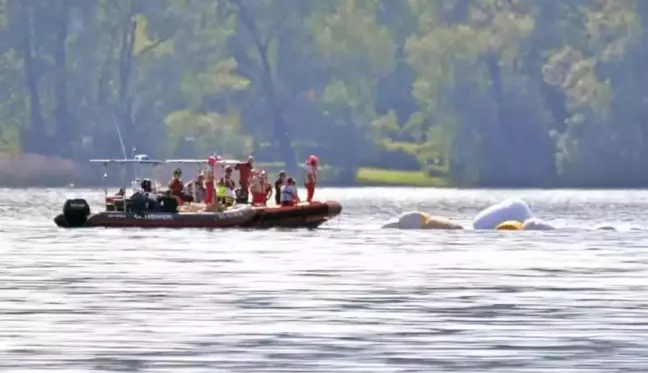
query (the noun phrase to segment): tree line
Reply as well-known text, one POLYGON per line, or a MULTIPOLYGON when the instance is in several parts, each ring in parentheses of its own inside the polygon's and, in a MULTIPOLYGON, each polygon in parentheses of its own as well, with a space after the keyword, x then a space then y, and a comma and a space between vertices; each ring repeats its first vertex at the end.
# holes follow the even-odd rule
POLYGON ((351 180, 360 166, 421 170, 433 175, 444 175, 461 185, 502 186, 644 186, 648 184, 648 42, 643 29, 648 23, 648 2, 636 0, 93 0, 0 0, 0 152, 35 153, 74 159, 121 156, 122 143, 158 157, 201 156, 215 152, 237 156, 254 155, 261 161, 280 162, 292 170, 309 154, 316 153, 324 163, 339 170, 340 181, 351 180))

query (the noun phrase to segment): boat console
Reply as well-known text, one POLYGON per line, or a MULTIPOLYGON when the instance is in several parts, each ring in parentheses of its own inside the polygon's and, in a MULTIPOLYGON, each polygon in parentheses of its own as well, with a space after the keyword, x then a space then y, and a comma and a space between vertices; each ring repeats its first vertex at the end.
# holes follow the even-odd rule
POLYGON ((105 191, 105 208, 107 212, 122 212, 149 213, 153 212, 172 213, 176 213, 179 205, 177 199, 168 192, 160 192, 160 183, 151 179, 141 177, 144 173, 143 166, 150 166, 155 167, 166 163, 163 161, 151 159, 145 154, 137 154, 131 159, 94 159, 89 161, 93 163, 102 163, 106 169, 104 173, 104 179, 107 178, 107 169, 109 165, 114 164, 121 166, 132 166, 134 179, 131 183, 130 187, 132 194, 130 197, 126 195, 126 188, 122 187, 115 195, 108 195, 107 188, 105 191))
POLYGON ((113 212, 135 212, 139 213, 146 212, 153 212, 176 213, 179 205, 176 198, 168 193, 158 194, 154 195, 146 193, 136 193, 129 197, 120 196, 118 195, 105 197, 105 205, 106 211, 113 212))

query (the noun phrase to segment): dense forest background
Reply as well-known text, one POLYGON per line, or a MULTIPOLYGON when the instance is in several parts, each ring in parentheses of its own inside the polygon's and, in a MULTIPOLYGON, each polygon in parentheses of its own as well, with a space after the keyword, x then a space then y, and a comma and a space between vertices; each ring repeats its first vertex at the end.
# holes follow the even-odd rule
MULTIPOLYGON (((648 35, 648 0, 28 0, 0 0, 0 153, 42 155, 50 159, 84 160, 90 157, 121 157, 122 149, 116 129, 120 128, 129 154, 131 147, 160 158, 205 156, 214 152, 240 157, 253 153, 259 159, 293 169, 309 154, 316 153, 340 183, 352 182, 361 167, 414 170, 448 178, 458 185, 505 186, 648 186, 648 35)), ((55 169, 53 161, 38 172, 55 169)))

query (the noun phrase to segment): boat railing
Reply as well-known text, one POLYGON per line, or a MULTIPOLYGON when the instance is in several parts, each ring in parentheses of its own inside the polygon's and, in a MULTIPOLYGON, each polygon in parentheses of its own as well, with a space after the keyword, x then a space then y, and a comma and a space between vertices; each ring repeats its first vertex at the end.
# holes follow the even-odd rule
MULTIPOLYGON (((209 161, 205 159, 169 159, 164 162, 170 164, 188 165, 197 166, 198 170, 199 171, 195 173, 198 174, 205 168, 210 169, 214 172, 214 176, 218 177, 220 173, 216 172, 216 167, 222 168, 224 170, 225 167, 230 166, 234 167, 235 166, 241 164, 241 161, 232 159, 221 159, 216 160, 214 164, 214 168, 209 167, 209 161)), ((192 189, 192 197, 196 200, 197 195, 195 185, 192 189)))
MULTIPOLYGON (((209 164, 208 160, 202 159, 169 159, 164 162, 170 164, 187 164, 204 166, 209 164)), ((231 166, 235 166, 241 164, 241 161, 232 159, 219 159, 221 160, 216 160, 215 164, 222 167, 231 166)))
MULTIPOLYGON (((210 162, 206 159, 171 159, 163 160, 151 159, 145 154, 134 154, 132 158, 117 158, 95 159, 89 159, 90 163, 101 163, 104 167, 104 171, 103 178, 105 183, 108 177, 108 167, 114 165, 120 168, 132 167, 133 177, 128 184, 122 175, 122 184, 125 190, 130 190, 133 194, 141 189, 141 183, 144 178, 144 166, 151 166, 151 168, 168 164, 193 165, 198 166, 198 172, 208 168, 210 162)), ((223 170, 228 166, 234 167, 241 164, 241 161, 233 159, 223 159, 221 158, 216 160, 213 168, 209 167, 214 171, 215 176, 220 176, 219 168, 223 170)), ((152 191, 159 192, 163 189, 163 185, 156 179, 148 177, 152 184, 152 191)), ((107 184, 104 188, 105 197, 108 197, 107 184)), ((193 198, 196 199, 196 187, 193 188, 193 198)))
MULTIPOLYGON (((130 189, 132 192, 139 191, 141 182, 144 178, 144 166, 149 166, 154 167, 166 164, 165 161, 149 158, 146 154, 137 154, 130 158, 122 158, 90 159, 89 163, 101 163, 104 167, 103 179, 105 183, 108 177, 108 167, 115 164, 118 168, 132 166, 133 177, 128 185, 122 176, 122 185, 126 184, 128 189, 130 189)), ((152 189, 158 191, 161 189, 161 185, 157 179, 149 178, 152 182, 152 189)), ((107 185, 104 185, 104 191, 106 197, 108 194, 107 185)))

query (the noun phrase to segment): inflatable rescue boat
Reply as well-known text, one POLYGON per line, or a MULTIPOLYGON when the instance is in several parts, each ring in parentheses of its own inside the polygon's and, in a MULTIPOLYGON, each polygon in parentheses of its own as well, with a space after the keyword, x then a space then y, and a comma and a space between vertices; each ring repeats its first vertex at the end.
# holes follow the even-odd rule
MULTIPOLYGON (((200 203, 181 203, 176 197, 160 191, 160 185, 157 181, 141 178, 142 167, 146 165, 153 166, 170 163, 178 163, 179 161, 162 161, 149 159, 146 155, 134 155, 133 159, 113 159, 91 160, 92 163, 102 163, 106 169, 113 164, 120 166, 133 165, 134 181, 130 183, 134 193, 129 197, 126 196, 126 188, 121 188, 117 194, 110 196, 105 188, 105 211, 93 214, 86 199, 68 199, 64 204, 62 213, 55 217, 54 221, 57 226, 65 228, 97 227, 114 228, 136 227, 141 228, 272 228, 276 227, 287 228, 316 228, 340 214, 342 210, 340 203, 334 201, 301 203, 291 206, 253 206, 246 204, 238 204, 230 207, 207 205, 200 203)), ((232 164, 239 161, 219 160, 209 165, 212 169, 232 164)), ((107 178, 107 170, 103 178, 107 178)))
POLYGON ((281 206, 259 207, 247 205, 237 205, 218 212, 198 211, 179 211, 175 199, 171 198, 165 201, 158 199, 160 208, 152 210, 133 208, 128 208, 124 211, 106 211, 92 214, 86 199, 72 199, 65 202, 62 213, 56 216, 54 220, 58 227, 71 228, 91 227, 122 228, 130 227, 141 228, 273 228, 277 227, 286 228, 316 228, 341 213, 342 207, 337 201, 304 203, 285 207, 281 206))

